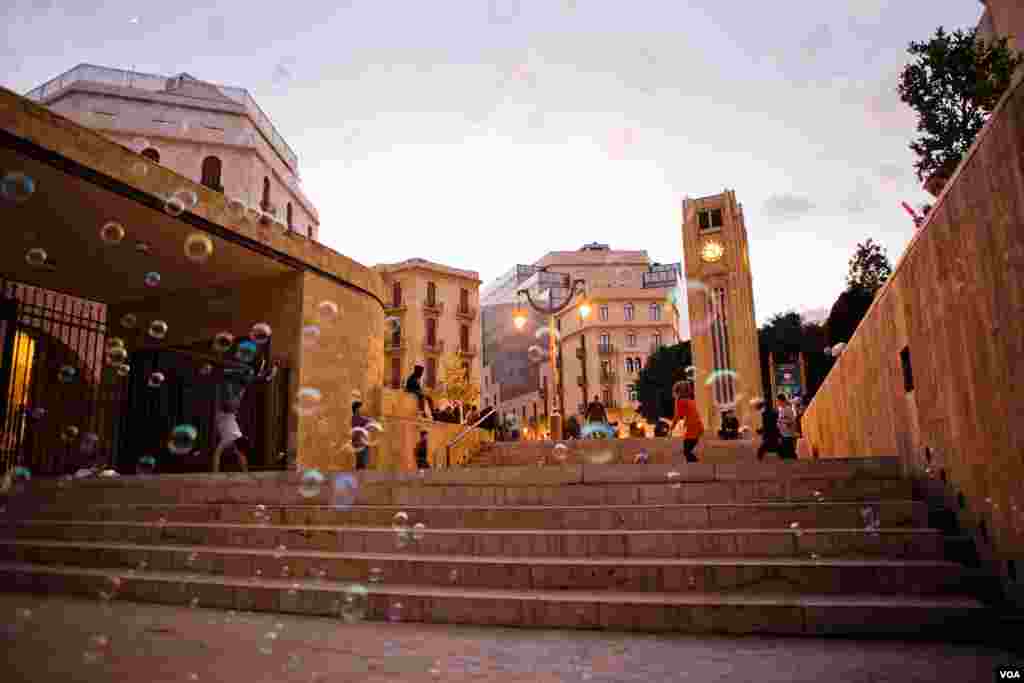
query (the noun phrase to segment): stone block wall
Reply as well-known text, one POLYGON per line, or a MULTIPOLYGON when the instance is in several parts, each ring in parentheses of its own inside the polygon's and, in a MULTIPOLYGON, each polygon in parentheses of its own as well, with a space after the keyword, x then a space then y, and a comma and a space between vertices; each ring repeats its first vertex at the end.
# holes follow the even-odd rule
POLYGON ((1002 577, 1007 593, 1024 603, 1024 443, 1024 131, 1024 86, 1018 84, 1003 100, 917 234, 803 417, 804 436, 819 457, 900 455, 910 474, 932 482, 959 512, 961 524, 973 535, 986 566, 1002 577))

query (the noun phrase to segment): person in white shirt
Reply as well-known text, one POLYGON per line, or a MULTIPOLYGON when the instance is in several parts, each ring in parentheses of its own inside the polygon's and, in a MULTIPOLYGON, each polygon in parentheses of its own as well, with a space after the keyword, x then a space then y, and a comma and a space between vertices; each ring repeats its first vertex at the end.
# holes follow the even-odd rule
POLYGON ((796 427, 797 417, 795 409, 788 400, 785 393, 778 393, 777 398, 778 426, 781 437, 781 443, 779 453, 780 459, 797 459, 796 448, 796 427))
POLYGON ((248 451, 250 446, 247 438, 243 435, 237 418, 238 402, 228 400, 223 403, 220 409, 216 412, 214 424, 218 443, 213 455, 212 472, 220 472, 220 460, 223 453, 229 450, 234 452, 238 459, 240 467, 243 472, 248 472, 248 451))

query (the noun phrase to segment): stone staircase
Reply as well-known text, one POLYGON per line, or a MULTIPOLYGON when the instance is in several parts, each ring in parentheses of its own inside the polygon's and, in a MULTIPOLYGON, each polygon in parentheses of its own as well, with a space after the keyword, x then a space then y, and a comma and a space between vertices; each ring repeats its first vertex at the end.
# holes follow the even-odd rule
POLYGON ((919 634, 933 628, 943 638, 970 631, 990 610, 971 596, 974 577, 967 567, 944 559, 944 535, 928 526, 927 507, 914 499, 895 459, 836 460, 761 464, 511 466, 395 474, 369 472, 328 476, 322 484, 293 473, 179 475, 74 481, 35 481, 9 500, 0 519, 0 579, 9 590, 59 593, 205 607, 422 622, 657 631, 794 634, 919 634), (879 524, 865 529, 865 514, 879 524))

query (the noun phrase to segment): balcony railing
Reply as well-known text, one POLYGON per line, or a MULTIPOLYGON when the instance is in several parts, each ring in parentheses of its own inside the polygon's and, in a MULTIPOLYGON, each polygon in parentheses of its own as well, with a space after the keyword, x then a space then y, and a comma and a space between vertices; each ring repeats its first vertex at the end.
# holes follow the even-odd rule
POLYGON ((425 340, 423 344, 423 348, 426 353, 433 354, 440 354, 444 352, 445 344, 444 340, 433 340, 433 343, 429 340, 425 340))
POLYGON ((614 384, 617 380, 617 373, 613 371, 607 371, 609 372, 602 371, 600 374, 600 380, 602 384, 614 384))
POLYGON ((458 353, 463 356, 469 357, 476 356, 478 351, 476 345, 467 345, 463 346, 459 346, 458 353))
POLYGON ((435 315, 442 315, 444 311, 444 302, 424 300, 423 305, 424 312, 435 315))
POLYGON ((611 354, 615 352, 615 348, 613 344, 608 343, 606 344, 598 344, 598 353, 602 355, 606 355, 611 354))
POLYGON ((456 313, 457 317, 467 320, 471 321, 475 319, 477 315, 477 309, 473 307, 465 306, 460 306, 457 308, 456 313))

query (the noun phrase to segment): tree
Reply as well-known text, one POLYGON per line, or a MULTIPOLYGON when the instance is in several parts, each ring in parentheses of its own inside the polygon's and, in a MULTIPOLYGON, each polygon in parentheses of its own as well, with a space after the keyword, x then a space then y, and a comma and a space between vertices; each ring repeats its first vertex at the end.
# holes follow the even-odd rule
POLYGON ((640 371, 634 386, 637 391, 640 405, 639 411, 649 423, 653 423, 662 417, 671 417, 673 410, 672 386, 677 381, 686 378, 686 368, 692 365, 692 354, 690 341, 685 341, 675 345, 659 347, 656 352, 648 357, 646 365, 640 371))
POLYGON ((771 357, 778 362, 788 362, 800 353, 804 354, 807 376, 805 380, 808 397, 813 397, 833 364, 831 358, 823 353, 826 343, 825 329, 816 323, 805 323, 797 312, 788 312, 774 316, 758 330, 758 338, 761 362, 763 396, 768 397, 771 392, 771 357))
POLYGON ((479 383, 473 381, 466 366, 467 361, 457 352, 448 352, 442 359, 442 364, 441 384, 435 392, 434 398, 444 399, 453 402, 460 402, 466 406, 478 403, 480 395, 480 388, 479 383))
POLYGON ((849 269, 847 277, 847 289, 860 288, 874 295, 892 274, 892 269, 885 249, 875 242, 869 237, 866 242, 857 244, 855 253, 849 261, 849 269))
POLYGON ((830 346, 843 342, 848 342, 853 335, 857 327, 869 309, 874 299, 874 294, 862 288, 852 288, 842 292, 834 304, 826 321, 827 336, 830 346))
POLYGON ((907 50, 914 60, 905 66, 899 77, 898 92, 901 100, 915 110, 918 116, 917 131, 922 134, 909 145, 918 158, 915 167, 918 178, 923 181, 934 174, 948 178, 969 148, 988 117, 1011 82, 1012 75, 1023 59, 1008 48, 1006 37, 987 43, 978 39, 976 28, 968 31, 957 30, 950 34, 940 27, 928 42, 911 42, 907 50))

